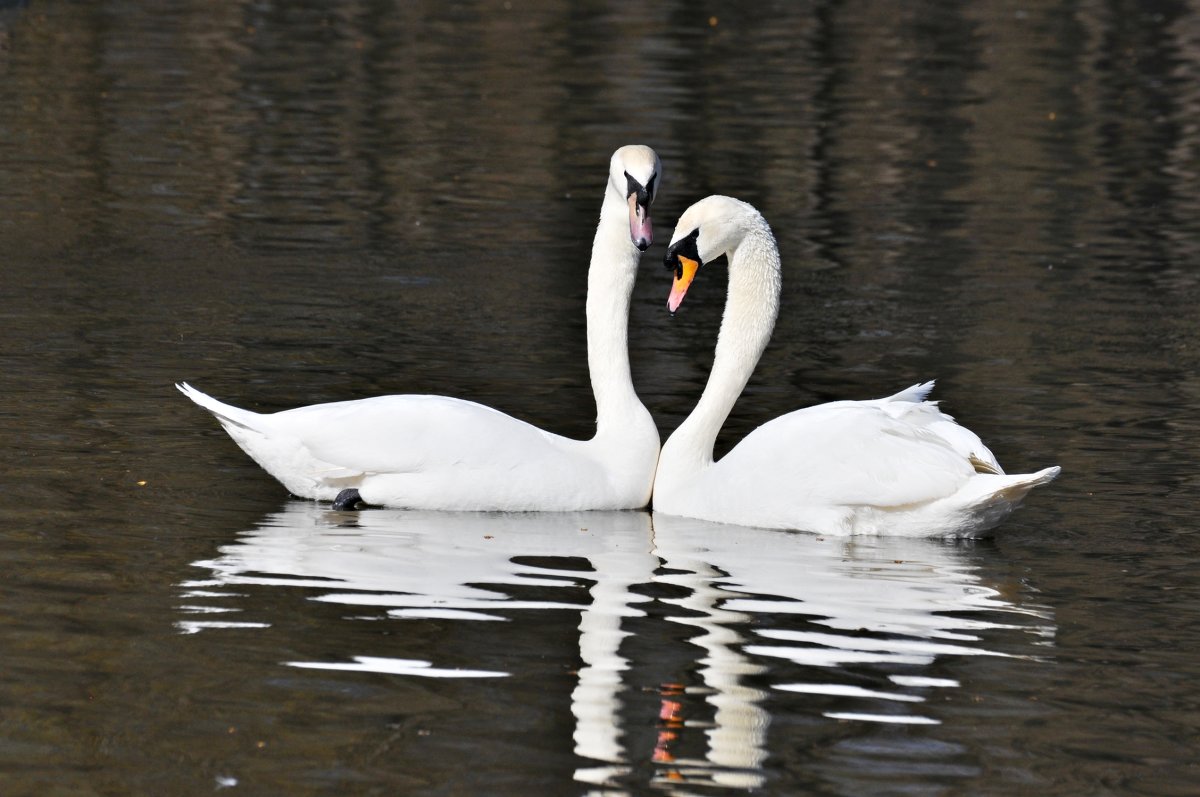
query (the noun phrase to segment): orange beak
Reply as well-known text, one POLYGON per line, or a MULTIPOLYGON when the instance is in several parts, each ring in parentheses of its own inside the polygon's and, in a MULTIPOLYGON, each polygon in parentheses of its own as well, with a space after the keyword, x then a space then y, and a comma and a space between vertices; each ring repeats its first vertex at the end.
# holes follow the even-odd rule
POLYGON ((699 261, 678 254, 679 270, 676 274, 668 300, 668 308, 671 313, 676 312, 682 301, 700 266, 699 261))

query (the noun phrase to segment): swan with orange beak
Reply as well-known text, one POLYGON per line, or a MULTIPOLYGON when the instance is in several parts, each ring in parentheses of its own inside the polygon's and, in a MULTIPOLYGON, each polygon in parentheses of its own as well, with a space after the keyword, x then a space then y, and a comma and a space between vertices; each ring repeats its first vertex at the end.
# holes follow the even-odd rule
POLYGON ((726 196, 710 196, 689 207, 680 218, 664 261, 674 277, 667 307, 675 313, 702 265, 722 257, 728 258, 728 293, 709 380, 695 408, 662 446, 653 491, 654 512, 733 524, 809 531, 829 535, 869 534, 940 537, 983 536, 1004 519, 1033 488, 1052 481, 1061 471, 1056 465, 1030 473, 1008 475, 979 437, 926 400, 934 383, 917 384, 884 399, 830 402, 786 413, 753 430, 718 461, 713 458, 715 439, 770 339, 779 310, 781 263, 775 239, 763 216, 749 204, 726 196))

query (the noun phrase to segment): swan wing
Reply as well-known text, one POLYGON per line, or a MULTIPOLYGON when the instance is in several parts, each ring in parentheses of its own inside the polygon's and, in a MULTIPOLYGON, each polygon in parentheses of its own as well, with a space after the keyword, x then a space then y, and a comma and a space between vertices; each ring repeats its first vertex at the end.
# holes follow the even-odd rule
POLYGON ((897 507, 928 502, 952 495, 977 471, 969 459, 939 432, 938 425, 954 423, 929 403, 885 402, 836 402, 796 411, 772 420, 755 430, 709 470, 706 476, 730 484, 721 490, 754 498, 760 502, 778 502, 781 506, 816 505, 897 507))
POLYGON ((434 395, 396 395, 302 407, 269 416, 272 428, 298 440, 313 458, 344 470, 346 475, 372 473, 404 474, 451 468, 505 470, 559 453, 563 439, 496 410, 474 402, 434 395))

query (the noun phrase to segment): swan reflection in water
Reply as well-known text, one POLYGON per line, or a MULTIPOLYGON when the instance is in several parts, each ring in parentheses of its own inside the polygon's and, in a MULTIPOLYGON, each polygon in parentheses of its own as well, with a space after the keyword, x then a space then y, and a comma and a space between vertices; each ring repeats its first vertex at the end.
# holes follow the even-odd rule
MULTIPOLYGON (((316 588, 315 601, 383 609, 395 619, 478 622, 514 619, 539 610, 578 610, 578 680, 570 696, 576 754, 590 761, 575 772, 580 782, 617 784, 648 758, 663 783, 742 788, 762 787, 772 708, 798 709, 780 693, 805 694, 831 720, 934 725, 938 718, 920 710, 931 690, 958 686, 957 680, 929 675, 929 667, 943 657, 1011 655, 983 647, 982 632, 1011 628, 1033 635, 1032 645, 1049 644, 1055 629, 1045 607, 1018 604, 981 580, 968 548, 922 539, 875 537, 842 538, 733 526, 641 512, 483 514, 373 510, 347 515, 297 501, 222 548, 216 559, 194 563, 212 576, 185 582, 180 630, 269 627, 271 623, 236 619, 241 607, 228 606, 239 585, 316 588), (665 624, 691 626, 681 683, 630 683, 631 648, 659 651, 679 635, 664 633, 622 651, 632 617, 642 637, 665 624), (626 733, 649 723, 630 715, 631 698, 646 689, 659 692, 654 750, 629 750, 626 733), (520 598, 521 587, 563 589, 562 601, 520 598)), ((436 648, 409 659, 350 653, 346 661, 286 661, 288 666, 444 678, 503 678, 520 672, 438 666, 436 648)))

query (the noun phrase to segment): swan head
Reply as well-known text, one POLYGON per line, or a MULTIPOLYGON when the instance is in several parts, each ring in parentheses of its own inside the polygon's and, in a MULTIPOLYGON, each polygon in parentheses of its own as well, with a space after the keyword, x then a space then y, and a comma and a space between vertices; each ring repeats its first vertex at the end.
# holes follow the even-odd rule
POLYGON ((613 154, 610 164, 610 176, 609 187, 628 205, 631 241, 641 251, 645 251, 653 241, 653 234, 649 207, 653 202, 661 182, 661 162, 652 148, 642 145, 628 145, 620 148, 613 154))
POLYGON ((732 254, 749 229, 766 224, 760 213, 749 204, 727 196, 713 195, 694 203, 680 216, 664 259, 664 266, 673 272, 674 278, 667 308, 673 313, 677 310, 701 266, 723 256, 732 254))

